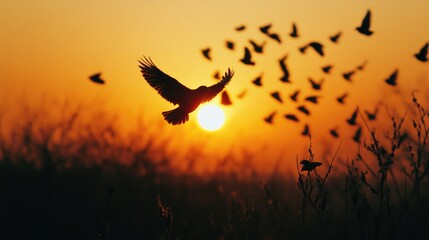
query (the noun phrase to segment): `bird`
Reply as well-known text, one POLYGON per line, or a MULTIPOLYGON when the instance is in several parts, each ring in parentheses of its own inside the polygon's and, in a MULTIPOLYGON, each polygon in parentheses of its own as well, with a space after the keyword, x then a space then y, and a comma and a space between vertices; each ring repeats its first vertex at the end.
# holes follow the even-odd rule
POLYGON ((345 93, 340 96, 335 99, 341 104, 344 104, 345 102, 345 98, 348 97, 348 93, 345 93))
POLYGON ((343 78, 347 81, 352 82, 351 76, 352 77, 355 73, 355 72, 353 69, 352 71, 346 72, 342 74, 343 78))
POLYGON ((310 115, 310 111, 304 106, 306 105, 300 105, 302 106, 298 106, 297 109, 298 110, 306 115, 310 115))
POLYGON ((297 102, 297 99, 300 93, 300 90, 296 90, 295 92, 290 95, 290 99, 295 102, 297 102))
POLYGON ((289 83, 291 82, 289 78, 290 76, 289 71, 286 65, 285 61, 287 57, 287 55, 284 56, 284 57, 279 60, 279 64, 283 73, 283 75, 280 79, 282 82, 289 83))
POLYGON ((321 90, 323 82, 324 82, 324 79, 321 79, 317 84, 313 79, 309 78, 308 79, 311 85, 314 90, 321 90))
POLYGON ((289 120, 296 122, 299 122, 299 119, 295 116, 297 115, 291 114, 285 114, 284 117, 289 120))
POLYGON ((260 87, 263 85, 262 81, 263 73, 261 73, 257 78, 252 81, 253 84, 260 87))
POLYGON ((299 36, 296 24, 294 23, 292 23, 292 30, 290 34, 289 35, 293 38, 298 38, 299 36))
POLYGON ((396 83, 398 73, 398 69, 396 69, 385 81, 388 85, 395 86, 397 85, 397 81, 396 83))
POLYGON ((251 58, 252 57, 250 52, 248 48, 246 46, 244 50, 245 50, 244 56, 240 61, 245 64, 248 65, 255 65, 255 61, 254 63, 251 58))
POLYGON ((363 71, 366 66, 367 62, 366 59, 363 63, 357 66, 356 70, 363 71))
POLYGON ((305 100, 313 103, 316 104, 318 103, 318 98, 319 100, 320 96, 309 96, 305 98, 305 100))
POLYGON ((322 67, 322 71, 325 73, 329 74, 333 67, 332 65, 326 65, 322 67))
POLYGON ((334 129, 330 129, 330 133, 334 138, 338 138, 339 136, 338 132, 336 128, 332 128, 334 129))
POLYGON ((366 113, 368 120, 372 121, 375 120, 376 120, 377 114, 379 110, 379 109, 377 106, 374 111, 375 112, 370 112, 366 110, 364 112, 366 113))
POLYGON ((334 43, 338 43, 338 40, 342 34, 342 32, 338 32, 338 33, 329 37, 330 40, 334 43))
POLYGON ((372 11, 368 10, 363 20, 362 21, 361 26, 357 27, 356 26, 356 30, 360 33, 364 35, 369 36, 373 34, 373 31, 370 30, 371 20, 371 12, 372 11))
POLYGON ((277 91, 273 92, 270 94, 270 95, 279 102, 282 103, 283 103, 282 99, 279 92, 277 91))
POLYGON ((314 42, 307 43, 309 44, 302 46, 304 47, 299 48, 299 50, 303 53, 305 53, 307 48, 310 47, 312 47, 320 56, 324 56, 323 45, 321 43, 313 41, 314 42))
POLYGON ((105 82, 101 77, 101 73, 96 73, 90 76, 89 77, 90 80, 95 83, 99 84, 103 85, 101 84, 105 84, 105 82))
POLYGON ((360 143, 361 142, 360 138, 361 140, 362 132, 362 128, 363 127, 359 126, 354 135, 352 139, 357 143, 360 143))
POLYGON ((351 117, 346 120, 349 125, 356 125, 356 121, 358 113, 359 108, 356 108, 352 114, 351 117))
POLYGON ((218 71, 217 71, 213 74, 213 78, 217 79, 215 80, 220 80, 221 78, 220 72, 218 71))
POLYGON ((281 43, 282 42, 279 35, 276 33, 269 33, 268 36, 272 39, 278 42, 279 43, 281 43))
POLYGON ((264 118, 264 121, 269 124, 273 124, 273 121, 276 114, 277 114, 276 111, 273 111, 273 112, 269 114, 269 115, 264 118))
POLYGON ((249 40, 249 41, 253 48, 255 52, 259 53, 263 53, 263 48, 266 43, 266 41, 265 41, 261 44, 260 45, 253 41, 254 40, 249 40))
POLYGON ((306 124, 305 123, 303 131, 301 133, 302 136, 309 136, 310 135, 310 131, 309 126, 310 125, 306 124))
POLYGON ((321 164, 323 163, 314 161, 312 162, 308 160, 303 160, 299 163, 303 165, 301 169, 301 171, 306 171, 310 172, 315 169, 316 169, 316 167, 323 165, 321 164))
POLYGON ((218 83, 208 87, 204 86, 201 86, 196 89, 190 89, 179 82, 179 81, 168 75, 158 68, 150 58, 143 56, 139 62, 140 63, 139 67, 144 78, 148 83, 152 87, 165 99, 175 105, 178 104, 178 107, 172 110, 163 112, 162 115, 167 122, 173 125, 177 125, 182 124, 189 120, 189 113, 193 112, 201 103, 207 102, 214 98, 218 93, 222 91, 232 78, 234 74, 233 70, 229 69, 218 83))
POLYGON ((242 99, 247 93, 247 89, 245 89, 237 95, 237 98, 242 99))
POLYGON ((227 40, 226 43, 226 47, 231 50, 234 50, 235 46, 234 42, 227 40))
POLYGON ((209 48, 204 48, 206 49, 202 49, 201 51, 204 57, 209 60, 213 60, 212 59, 210 55, 210 53, 211 49, 209 48))
POLYGON ((420 50, 419 52, 414 55, 419 61, 424 62, 428 61, 427 55, 428 53, 429 43, 426 43, 420 50))
POLYGON ((246 29, 246 26, 245 25, 242 25, 238 26, 234 29, 237 31, 242 31, 246 29))
POLYGON ((227 106, 232 105, 232 102, 226 90, 224 90, 221 95, 221 104, 227 106))
POLYGON ((262 26, 259 28, 262 33, 267 34, 268 34, 269 29, 271 28, 272 24, 268 24, 263 26, 262 26))

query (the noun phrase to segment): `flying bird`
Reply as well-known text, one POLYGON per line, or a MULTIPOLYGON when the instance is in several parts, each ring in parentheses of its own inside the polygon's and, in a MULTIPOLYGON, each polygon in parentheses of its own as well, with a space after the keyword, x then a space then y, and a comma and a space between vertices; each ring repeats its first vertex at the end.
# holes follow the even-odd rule
POLYGON ((361 141, 362 132, 362 128, 363 127, 359 126, 354 135, 352 139, 357 143, 360 143, 361 141))
POLYGON ((342 74, 343 78, 347 81, 352 82, 352 78, 351 80, 352 77, 355 73, 354 69, 353 71, 346 72, 342 74))
POLYGON ((307 48, 310 47, 314 49, 320 56, 324 56, 323 45, 321 43, 313 41, 314 42, 311 42, 306 45, 303 45, 305 46, 299 48, 299 50, 301 53, 305 53, 307 48))
POLYGON ((329 37, 329 39, 332 41, 330 42, 337 43, 338 43, 338 40, 342 34, 342 32, 338 32, 338 33, 334 35, 329 37))
POLYGON ((220 72, 218 71, 217 71, 213 74, 213 78, 217 79, 215 80, 220 80, 221 78, 220 72))
POLYGON ((348 97, 348 93, 344 93, 344 94, 336 98, 336 99, 340 104, 344 104, 345 102, 345 98, 348 97))
POLYGON ((281 43, 282 42, 279 35, 276 33, 269 33, 268 36, 272 39, 278 42, 279 43, 281 43))
POLYGON ((274 112, 270 113, 269 115, 264 118, 264 121, 269 124, 273 124, 273 121, 276 114, 275 110, 274 112))
POLYGON ((398 69, 397 69, 384 81, 388 84, 392 86, 396 86, 397 85, 397 81, 396 83, 398 73, 398 69))
POLYGON ((263 26, 262 26, 259 28, 262 33, 267 34, 268 34, 269 29, 271 28, 272 24, 268 24, 263 26))
POLYGON ((244 56, 240 61, 245 64, 248 65, 255 65, 255 61, 254 63, 251 58, 252 58, 251 54, 248 48, 246 46, 244 50, 245 50, 244 56))
POLYGON ((289 35, 293 38, 298 38, 299 36, 296 24, 294 23, 292 23, 292 30, 290 34, 289 35))
POLYGON ((246 26, 245 25, 242 25, 238 26, 234 29, 237 31, 242 31, 246 29, 246 26))
POLYGON ((428 53, 429 43, 426 43, 420 50, 419 52, 414 55, 419 61, 424 62, 428 61, 427 55, 428 53))
POLYGON ((189 113, 193 112, 201 103, 207 102, 214 98, 219 92, 221 92, 230 81, 235 72, 230 69, 225 74, 219 82, 209 87, 201 86, 196 89, 190 89, 183 85, 178 81, 165 73, 158 68, 150 58, 145 57, 139 60, 141 73, 150 86, 152 87, 164 98, 175 105, 178 104, 179 106, 172 110, 163 112, 164 119, 169 123, 173 125, 176 125, 184 123, 189 120, 189 113))
POLYGON ((318 103, 318 98, 319 100, 320 96, 309 96, 305 98, 305 101, 308 101, 313 103, 316 104, 318 103))
POLYGON ((371 12, 372 11, 368 10, 363 20, 362 21, 361 26, 357 27, 356 26, 356 30, 360 33, 364 35, 369 36, 373 34, 373 31, 370 30, 371 18, 371 12))
POLYGON ((279 92, 277 91, 273 92, 270 94, 270 95, 279 102, 282 103, 283 103, 282 99, 279 92))
POLYGON ((346 120, 349 125, 356 125, 356 121, 358 114, 358 112, 359 108, 356 108, 354 112, 352 114, 350 118, 346 120))
POLYGON ((284 57, 279 60, 279 64, 283 73, 283 75, 280 79, 282 82, 289 83, 291 82, 289 78, 290 76, 289 71, 286 65, 285 61, 287 57, 287 55, 284 56, 284 57))
POLYGON ((297 110, 298 110, 306 115, 310 115, 310 111, 304 106, 306 105, 302 105, 298 107, 297 106, 297 110))
POLYGON ((366 66, 367 62, 366 59, 363 63, 358 66, 357 67, 356 69, 360 71, 363 71, 366 66))
POLYGON ((295 92, 290 95, 290 99, 295 102, 297 102, 297 99, 300 93, 300 90, 296 90, 295 92))
POLYGON ((379 109, 377 106, 374 111, 375 112, 370 112, 366 110, 364 112, 366 113, 368 120, 372 121, 376 120, 376 119, 379 109))
POLYGON ((232 102, 226 90, 224 90, 221 95, 221 104, 227 106, 232 105, 232 102))
POLYGON ((90 80, 95 83, 100 84, 105 84, 105 82, 101 77, 101 73, 96 73, 90 76, 89 77, 90 80))
POLYGON ((299 163, 303 165, 301 169, 301 171, 306 171, 310 172, 315 169, 316 169, 316 167, 323 165, 321 164, 323 163, 314 161, 312 162, 308 160, 303 160, 299 163))
POLYGON ((247 89, 245 89, 237 95, 237 98, 242 99, 247 93, 247 89))
POLYGON ((323 72, 329 74, 333 67, 332 65, 325 65, 327 66, 323 66, 322 69, 323 72))
POLYGON ((306 124, 305 123, 303 131, 301 133, 302 136, 309 136, 310 135, 310 131, 309 126, 310 125, 306 124))
POLYGON ((299 122, 299 119, 295 116, 297 115, 291 114, 285 114, 284 117, 289 120, 296 122, 299 122))
POLYGON ((261 73, 257 78, 252 81, 253 84, 260 87, 263 85, 262 80, 263 73, 261 73))
POLYGON ((249 41, 253 48, 255 52, 259 53, 263 53, 263 48, 266 43, 266 42, 265 40, 262 44, 258 44, 252 40, 249 40, 249 41))
POLYGON ((311 85, 314 90, 321 90, 323 82, 324 82, 324 79, 321 79, 318 83, 313 80, 313 79, 310 78, 308 79, 311 85))
POLYGON ((338 138, 339 136, 338 132, 336 128, 334 128, 330 130, 331 137, 332 135, 334 138, 338 138))
POLYGON ((226 47, 231 50, 234 50, 235 46, 235 43, 231 41, 227 40, 226 43, 226 47))
POLYGON ((204 57, 209 60, 213 60, 212 59, 210 55, 210 53, 211 49, 209 48, 204 48, 206 49, 202 49, 201 51, 204 57))

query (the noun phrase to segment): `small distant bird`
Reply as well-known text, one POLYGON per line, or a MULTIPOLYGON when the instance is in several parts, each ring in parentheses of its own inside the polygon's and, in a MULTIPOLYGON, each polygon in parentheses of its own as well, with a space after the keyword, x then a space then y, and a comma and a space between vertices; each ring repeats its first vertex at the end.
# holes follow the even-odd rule
POLYGON ((231 50, 234 50, 235 46, 235 43, 231 41, 228 41, 227 39, 226 43, 226 47, 231 50))
POLYGON ((297 115, 291 114, 285 114, 284 117, 289 120, 296 122, 299 122, 299 119, 295 116, 297 115))
POLYGON ((427 55, 428 53, 429 43, 426 43, 420 50, 419 52, 414 55, 419 61, 424 62, 428 61, 427 55))
POLYGON ((330 134, 335 138, 338 138, 339 136, 338 132, 336 128, 330 130, 330 134))
POLYGON ((302 105, 298 107, 297 106, 297 110, 298 110, 306 115, 310 115, 310 111, 303 105, 302 105))
POLYGON ((265 120, 264 121, 269 124, 273 124, 273 122, 274 118, 277 113, 275 111, 271 113, 263 119, 265 120))
POLYGON ((300 90, 296 90, 295 92, 290 95, 290 99, 295 102, 297 102, 297 99, 300 93, 300 90))
POLYGON ((324 82, 324 79, 321 79, 318 83, 313 80, 313 79, 310 78, 308 79, 311 85, 314 90, 321 90, 323 82, 324 82))
POLYGON ((374 111, 375 112, 370 112, 366 110, 364 112, 366 113, 368 120, 372 121, 376 120, 376 119, 379 109, 377 106, 374 111))
POLYGON ((357 67, 356 69, 360 71, 363 71, 367 63, 366 59, 363 63, 358 66, 357 67))
POLYGON ((348 93, 344 93, 344 94, 336 98, 336 99, 340 104, 344 104, 345 103, 345 99, 348 95, 348 93))
POLYGON ((305 100, 313 103, 316 104, 318 103, 318 98, 319 100, 320 96, 309 96, 305 98, 305 100))
POLYGON ((306 124, 305 123, 303 131, 301 133, 302 136, 309 136, 310 135, 310 131, 309 126, 310 125, 306 124))
POLYGON ((330 40, 334 43, 338 43, 338 40, 342 34, 342 32, 338 32, 338 33, 334 35, 329 37, 330 40))
POLYGON ((279 102, 282 103, 283 103, 282 99, 279 92, 277 91, 273 92, 270 94, 270 95, 279 102))
POLYGON ((216 71, 213 75, 214 78, 218 80, 222 79, 221 78, 220 72, 218 71, 216 71))
POLYGON ((310 47, 312 47, 320 56, 324 56, 323 45, 321 43, 313 41, 314 42, 311 42, 304 46, 298 49, 303 53, 305 53, 307 48, 310 47))
POLYGON ((308 160, 303 160, 299 163, 303 165, 301 169, 301 171, 306 171, 310 172, 315 169, 316 169, 316 167, 323 165, 321 164, 323 163, 314 161, 312 162, 308 160))
POLYGON ((244 56, 240 61, 245 64, 248 65, 255 65, 255 61, 254 63, 251 58, 252 58, 251 54, 248 48, 246 46, 244 50, 245 50, 244 56))
POLYGON ((246 29, 246 26, 245 25, 242 25, 238 26, 234 29, 237 31, 242 31, 246 29))
POLYGON ((266 41, 265 41, 261 44, 260 45, 256 43, 252 40, 249 40, 249 41, 251 44, 255 52, 259 53, 263 53, 263 48, 266 43, 266 41))
POLYGON ((362 128, 363 127, 359 126, 355 133, 353 137, 353 139, 356 143, 360 143, 361 141, 362 132, 362 128))
POLYGON ((271 28, 272 24, 268 24, 263 26, 262 26, 259 28, 262 33, 267 34, 268 34, 269 29, 271 28))
POLYGON ((269 33, 268 36, 272 39, 278 42, 279 43, 281 43, 282 42, 280 36, 276 33, 269 33))
POLYGON ((221 92, 230 81, 234 74, 234 71, 228 70, 219 82, 209 87, 201 86, 193 90, 188 88, 175 79, 161 71, 153 62, 150 58, 145 57, 139 60, 141 73, 150 86, 152 87, 164 98, 175 105, 180 105, 175 109, 163 112, 164 119, 169 123, 175 125, 184 123, 189 120, 189 113, 193 112, 200 104, 211 100, 220 92, 221 92))
POLYGON ((262 81, 263 73, 261 73, 257 78, 252 81, 253 84, 260 87, 263 85, 262 81))
POLYGON ((202 49, 201 51, 204 57, 209 60, 213 60, 212 59, 210 55, 210 53, 211 49, 209 48, 204 48, 206 49, 202 49))
POLYGON ((299 36, 296 24, 294 23, 292 23, 292 30, 290 34, 289 35, 293 38, 298 38, 299 36))
POLYGON ((358 113, 358 110, 360 109, 356 108, 349 119, 346 120, 349 125, 356 125, 356 121, 358 113))
POLYGON ((360 33, 364 35, 369 36, 373 34, 373 31, 370 30, 371 20, 371 12, 372 11, 368 10, 363 20, 362 21, 361 26, 357 27, 356 30, 360 33))
POLYGON ((92 75, 88 78, 93 82, 99 84, 105 84, 105 82, 101 77, 101 73, 97 73, 92 75))
POLYGON ((350 72, 346 72, 342 74, 343 78, 347 81, 352 82, 352 78, 351 80, 352 77, 355 73, 355 71, 348 71, 350 72))
POLYGON ((226 90, 224 90, 221 95, 221 104, 227 106, 232 105, 232 102, 226 90))
POLYGON ((323 72, 329 74, 333 67, 332 65, 325 65, 327 66, 323 66, 322 69, 323 72))
POLYGON ((396 83, 398 73, 398 69, 397 69, 384 81, 388 84, 392 86, 396 86, 397 85, 397 81, 396 83))
POLYGON ((241 99, 247 94, 247 90, 245 89, 237 95, 237 98, 241 99))
POLYGON ((283 75, 280 79, 282 82, 289 83, 291 82, 289 78, 290 76, 289 71, 285 62, 287 57, 287 55, 284 56, 284 57, 279 60, 279 64, 283 73, 283 75))

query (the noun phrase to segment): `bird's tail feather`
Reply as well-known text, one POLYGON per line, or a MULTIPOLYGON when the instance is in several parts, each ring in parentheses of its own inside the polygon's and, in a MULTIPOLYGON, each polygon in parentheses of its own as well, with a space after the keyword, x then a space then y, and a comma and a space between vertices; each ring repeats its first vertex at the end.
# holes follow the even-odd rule
POLYGON ((189 120, 189 114, 185 111, 179 107, 178 108, 168 111, 162 112, 162 114, 167 122, 173 125, 177 125, 182 124, 189 120))

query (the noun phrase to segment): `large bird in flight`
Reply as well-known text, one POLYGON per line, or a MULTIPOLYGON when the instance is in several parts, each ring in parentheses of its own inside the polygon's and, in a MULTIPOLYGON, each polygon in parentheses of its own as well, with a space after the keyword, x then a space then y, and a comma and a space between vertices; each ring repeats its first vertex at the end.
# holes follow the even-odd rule
POLYGON ((153 62, 150 58, 143 57, 139 62, 142 75, 149 84, 152 87, 164 98, 175 105, 178 104, 179 106, 173 110, 162 112, 165 120, 169 123, 175 125, 182 124, 189 120, 189 113, 193 112, 201 103, 207 102, 214 98, 219 92, 221 92, 230 81, 235 72, 230 69, 225 74, 219 82, 211 86, 201 86, 196 89, 190 89, 183 85, 178 81, 160 70, 153 62))

